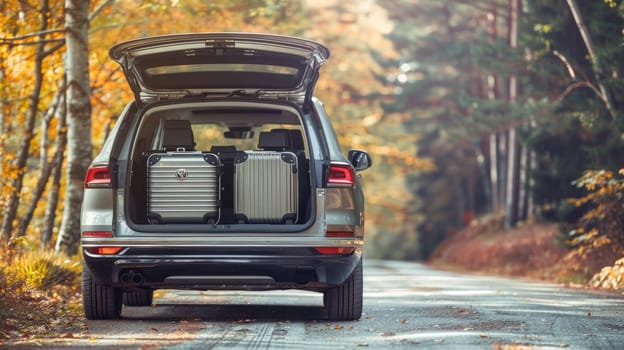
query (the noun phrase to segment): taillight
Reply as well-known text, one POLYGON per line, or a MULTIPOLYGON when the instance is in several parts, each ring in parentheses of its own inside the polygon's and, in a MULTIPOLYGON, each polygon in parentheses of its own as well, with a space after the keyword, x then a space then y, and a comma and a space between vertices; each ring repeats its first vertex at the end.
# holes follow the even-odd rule
MULTIPOLYGON (((355 247, 316 247, 315 250, 322 254, 327 255, 337 255, 350 254, 355 251, 355 247)), ((326 231, 326 237, 354 237, 354 232, 350 231, 326 231)))
POLYGON ((328 182, 328 184, 341 185, 352 185, 355 183, 354 179, 354 175, 353 171, 350 166, 344 165, 332 164, 330 167, 328 182))
POLYGON ((110 171, 108 166, 93 166, 88 168, 84 183, 84 188, 105 188, 110 187, 111 183, 110 171))
POLYGON ((113 233, 110 231, 85 231, 83 232, 82 233, 82 237, 86 237, 103 238, 111 238, 113 237, 113 233))
POLYGON ((348 231, 329 231, 331 232, 326 232, 326 237, 354 237, 354 232, 348 231))
MULTIPOLYGON (((89 253, 103 255, 112 255, 116 254, 123 249, 123 247, 113 246, 105 246, 101 247, 87 247, 86 249, 89 253)), ((103 238, 113 238, 113 233, 109 231, 86 231, 82 233, 82 237, 103 238)))

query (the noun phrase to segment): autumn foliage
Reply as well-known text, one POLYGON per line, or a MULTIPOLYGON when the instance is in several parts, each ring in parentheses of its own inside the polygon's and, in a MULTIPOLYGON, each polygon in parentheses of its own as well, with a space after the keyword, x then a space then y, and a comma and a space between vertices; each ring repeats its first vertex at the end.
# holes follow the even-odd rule
POLYGON ((581 263, 574 267, 579 270, 606 258, 609 263, 620 257, 612 266, 607 266, 592 277, 591 284, 598 287, 617 289, 624 289, 624 177, 624 169, 619 169, 619 176, 610 171, 602 170, 587 170, 582 177, 575 182, 576 186, 587 191, 586 195, 578 199, 569 200, 576 206, 586 206, 587 210, 579 221, 578 226, 569 233, 570 238, 567 242, 575 248, 569 255, 578 257, 581 263))

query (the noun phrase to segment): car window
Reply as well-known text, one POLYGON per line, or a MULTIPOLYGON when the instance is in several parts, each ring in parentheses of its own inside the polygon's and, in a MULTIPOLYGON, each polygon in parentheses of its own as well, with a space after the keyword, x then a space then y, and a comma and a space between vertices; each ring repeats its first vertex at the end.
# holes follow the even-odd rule
POLYGON ((253 129, 253 138, 241 139, 227 138, 223 135, 229 128, 215 124, 193 124, 192 127, 196 145, 196 150, 205 151, 209 150, 214 146, 221 146, 230 145, 235 146, 237 150, 258 150, 259 133, 277 129, 291 129, 302 130, 299 128, 293 127, 293 125, 267 124, 253 129))

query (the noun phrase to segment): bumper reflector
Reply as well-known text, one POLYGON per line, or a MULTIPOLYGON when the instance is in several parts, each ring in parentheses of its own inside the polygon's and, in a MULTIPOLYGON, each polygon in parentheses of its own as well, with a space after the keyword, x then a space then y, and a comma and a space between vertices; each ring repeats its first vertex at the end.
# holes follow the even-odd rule
POLYGON ((89 252, 89 253, 101 255, 114 255, 118 253, 118 252, 122 250, 122 247, 89 247, 85 249, 89 252))
POLYGON ((341 255, 350 254, 354 252, 356 248, 352 247, 316 247, 315 250, 316 250, 320 253, 326 255, 341 255))

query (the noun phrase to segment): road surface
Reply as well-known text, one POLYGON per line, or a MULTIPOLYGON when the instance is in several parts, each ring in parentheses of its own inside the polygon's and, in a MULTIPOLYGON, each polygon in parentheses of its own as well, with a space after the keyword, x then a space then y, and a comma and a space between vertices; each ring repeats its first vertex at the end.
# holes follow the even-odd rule
POLYGON ((553 349, 558 348, 581 349, 624 349, 624 296, 620 294, 595 293, 566 289, 556 285, 477 275, 468 275, 437 271, 418 263, 370 261, 365 264, 364 316, 358 322, 329 322, 324 319, 321 294, 295 291, 260 292, 231 292, 157 291, 152 307, 123 308, 124 319, 115 321, 88 321, 88 333, 77 339, 39 339, 38 344, 22 343, 21 347, 119 349, 169 349, 173 350, 210 349, 405 349, 409 348, 430 349, 553 349))

